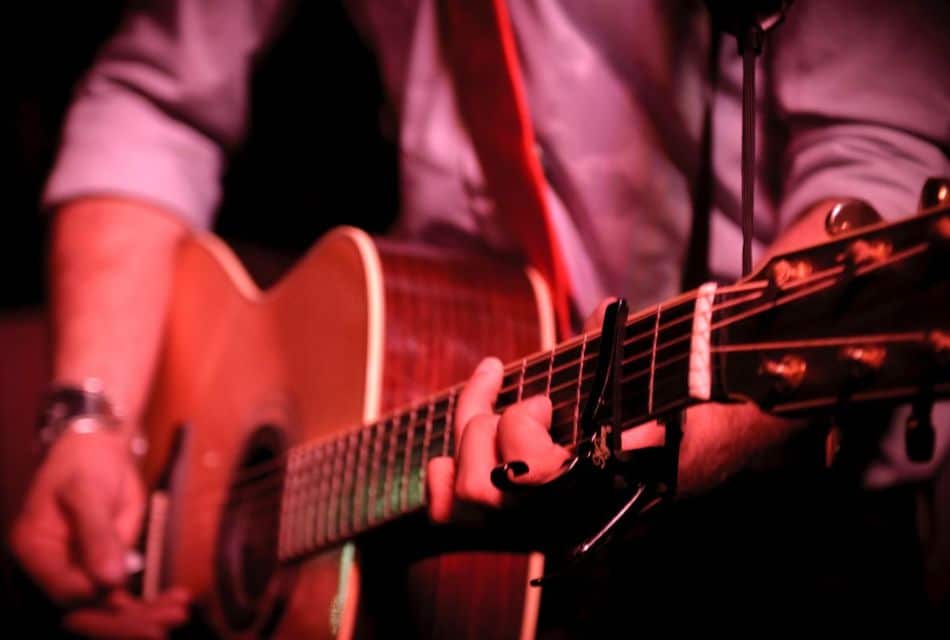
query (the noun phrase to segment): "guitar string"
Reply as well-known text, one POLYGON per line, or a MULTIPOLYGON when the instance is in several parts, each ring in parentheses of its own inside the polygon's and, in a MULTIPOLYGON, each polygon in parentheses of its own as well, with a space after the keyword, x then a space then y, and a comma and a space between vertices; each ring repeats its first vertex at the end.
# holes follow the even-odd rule
MULTIPOLYGON (((418 424, 410 425, 402 425, 402 417, 406 412, 397 412, 389 417, 379 421, 368 427, 362 427, 372 429, 377 427, 381 423, 391 423, 398 418, 398 423, 394 423, 394 428, 398 430, 394 435, 386 434, 390 441, 394 439, 398 443, 401 437, 406 434, 409 428, 419 428, 418 424)), ((283 471, 289 451, 269 461, 255 467, 266 465, 272 470, 276 470, 283 471)), ((303 443, 297 448, 311 446, 317 448, 325 448, 329 446, 336 446, 336 442, 350 436, 343 436, 336 439, 318 444, 303 443)), ((675 345, 691 338, 691 335, 685 335, 657 346, 658 351, 675 345)), ((665 360, 656 365, 655 370, 659 370, 667 367, 673 362, 678 362, 686 357, 690 354, 682 354, 670 360, 665 360)), ((653 329, 651 331, 639 334, 629 339, 625 340, 625 346, 638 340, 644 339, 653 335, 653 329)), ((691 315, 687 315, 676 319, 659 328, 662 330, 682 321, 691 320, 691 315)), ((713 306, 712 311, 716 311, 729 306, 735 306, 731 301, 727 301, 722 304, 713 306)), ((624 381, 632 379, 640 375, 646 375, 649 371, 649 369, 635 372, 631 376, 627 376, 624 381)), ((644 356, 640 353, 625 359, 623 364, 626 365, 644 356)), ((264 476, 263 482, 271 481, 278 485, 283 482, 282 478, 276 478, 264 476)), ((253 486, 256 482, 249 482, 239 479, 239 481, 229 486, 247 485, 253 486)), ((641 319, 648 318, 651 313, 657 313, 655 311, 648 310, 640 314, 641 319)), ((229 495, 236 496, 233 500, 229 499, 229 503, 234 502, 240 502, 240 497, 232 491, 229 495)), ((457 393, 462 386, 462 383, 451 388, 450 393, 457 393)), ((581 384, 586 380, 592 378, 594 374, 592 371, 591 374, 580 378, 581 384)), ((563 408, 570 405, 570 400, 567 403, 553 407, 554 412, 559 408, 563 408)), ((509 368, 512 372, 517 369, 520 370, 520 364, 516 363, 509 368)), ((566 383, 568 389, 574 386, 577 382, 573 380, 566 383)), ((443 419, 447 417, 443 414, 433 418, 433 420, 443 419)), ((571 347, 569 344, 565 343, 562 353, 571 347)), ((747 290, 751 288, 748 284, 740 288, 740 290, 747 290)), ((757 284, 753 288, 760 289, 767 285, 757 284)), ((572 366, 580 363, 575 361, 564 366, 572 366)), ((628 326, 633 325, 637 320, 632 320, 628 322, 628 326)), ((589 335, 599 336, 599 332, 590 332, 589 335)), ((254 474, 257 476, 263 475, 255 469, 254 474)), ((730 293, 729 288, 723 287, 725 293, 730 293)), ((666 308, 669 310, 676 308, 672 305, 666 308)), ((506 391, 510 392, 514 390, 513 386, 506 391)), ((597 356, 595 354, 588 359, 593 359, 597 356)), ((729 325, 727 324, 715 328, 721 328, 729 325)), ((443 427, 447 424, 447 420, 443 422, 443 427)), ((416 451, 406 452, 411 455, 416 451)), ((545 361, 549 355, 544 357, 545 361)), ((552 430, 557 426, 553 425, 552 430)), ((433 433, 433 435, 441 435, 439 434, 433 433)), ((536 377, 534 381, 539 380, 536 377)), ((505 393, 504 389, 501 393, 505 393)), ((194 492, 198 492, 197 488, 194 492)), ((281 476, 284 474, 277 474, 281 476)))
MULTIPOLYGON (((798 289, 800 291, 777 302, 776 306, 790 302, 804 295, 815 293, 814 289, 806 289, 805 285, 839 275, 845 270, 843 265, 835 265, 804 278, 779 287, 782 291, 798 289)), ((698 289, 682 294, 651 309, 647 309, 627 318, 627 328, 653 315, 662 313, 661 307, 665 304, 668 311, 693 301, 698 294, 698 289)), ((928 243, 919 243, 879 261, 855 269, 854 276, 860 276, 885 267, 926 250, 928 243)), ((578 343, 586 340, 589 344, 600 337, 600 332, 596 330, 568 340, 549 352, 543 352, 530 357, 532 367, 576 347, 578 343)), ((744 283, 718 287, 717 294, 728 294, 750 291, 758 292, 770 285, 768 281, 757 280, 744 283)), ((745 298, 734 298, 712 307, 713 312, 761 297, 753 295, 745 298)), ((763 308, 759 307, 748 311, 743 315, 730 317, 726 322, 733 323, 760 312, 763 308)), ((666 330, 676 323, 691 320, 693 314, 688 314, 659 327, 657 331, 666 330)), ((648 331, 624 340, 624 346, 653 335, 653 331, 648 331)), ((503 377, 511 375, 522 365, 520 361, 507 366, 503 377)), ((261 464, 273 468, 279 468, 284 462, 279 458, 271 462, 261 464)), ((558 368, 562 370, 586 362, 586 357, 582 362, 570 361, 558 368)), ((390 420, 400 416, 403 412, 398 411, 377 422, 390 420)), ((459 384, 440 394, 454 393, 463 386, 459 384)), ((714 330, 729 326, 721 323, 710 328, 714 330)), ((825 282, 819 289, 832 286, 833 282, 825 282)), ((498 395, 514 390, 511 388, 503 388, 498 395)), ((628 365, 634 356, 623 362, 628 365)), ((683 336, 683 340, 690 336, 683 336)))
MULTIPOLYGON (((533 358, 526 366, 530 368, 544 364, 545 372, 523 380, 524 387, 547 379, 547 361, 580 346, 571 344, 582 338, 578 337, 566 342, 551 350, 533 358)), ((359 429, 373 429, 378 423, 388 423, 403 416, 413 410, 418 411, 427 407, 431 397, 439 398, 434 403, 442 403, 449 393, 457 393, 465 383, 461 383, 416 402, 412 409, 400 409, 359 429)), ((240 484, 271 469, 280 467, 283 463, 283 458, 277 458, 254 466, 238 475, 236 485, 240 484)), ((557 374, 582 366, 585 370, 588 364, 599 357, 599 351, 588 351, 583 359, 571 359, 552 370, 557 374)), ((725 301, 711 308, 713 312, 720 311, 756 299, 752 296, 725 301)), ((654 328, 650 330, 624 339, 624 348, 642 340, 652 339, 654 328)), ((684 322, 691 322, 693 318, 691 313, 660 325, 659 331, 664 331, 684 322)), ((657 352, 677 345, 691 338, 688 334, 657 345, 657 352)), ((578 379, 573 378, 551 389, 550 395, 573 388, 578 384, 578 379)), ((652 353, 652 341, 650 349, 636 353, 624 358, 623 365, 625 366, 652 353)), ((512 376, 517 376, 521 369, 520 361, 507 367, 503 373, 503 379, 512 376)), ((499 396, 517 391, 518 381, 502 387, 499 391, 499 396)), ((588 332, 588 346, 600 337, 600 331, 588 332)), ((673 310, 693 300, 692 299, 667 307, 660 312, 673 310)), ((328 441, 317 443, 301 443, 300 447, 313 446, 326 446, 328 441)), ((640 314, 642 320, 657 312, 649 310, 640 314)), ((580 378, 581 382, 593 378, 594 372, 580 378)), ((627 322, 628 329, 639 320, 633 319, 627 322)), ((746 285, 739 290, 747 290, 750 286, 746 285)))
MULTIPOLYGON (((420 472, 416 477, 394 474, 396 484, 392 491, 371 499, 371 489, 369 485, 360 485, 355 478, 348 478, 336 488, 329 487, 330 493, 322 477, 312 485, 311 493, 319 491, 319 495, 310 498, 311 510, 322 515, 324 524, 335 524, 338 530, 335 534, 324 534, 326 543, 366 529, 423 504, 424 488, 424 472, 420 472), (419 498, 410 498, 413 485, 419 498), (365 497, 360 506, 356 504, 356 497, 365 497), (330 508, 330 499, 337 502, 335 510, 330 508)), ((868 338, 877 341, 901 342, 922 341, 926 339, 925 331, 911 334, 877 334, 868 338)), ((837 346, 854 343, 855 338, 845 338, 837 341, 825 339, 794 341, 795 346, 837 346)), ((258 504, 254 507, 262 506, 273 511, 280 505, 280 501, 271 501, 272 504, 258 504)), ((320 476, 325 476, 329 465, 323 463, 320 476)), ((438 432, 433 435, 436 442, 447 434, 438 432)), ((264 495, 259 495, 257 502, 263 502, 264 495)), ((771 348, 777 343, 762 343, 771 348)), ((636 417, 624 422, 638 422, 636 417)))
MULTIPOLYGON (((352 488, 352 484, 355 484, 357 489, 366 489, 368 492, 368 487, 360 487, 357 478, 354 478, 352 482, 343 482, 335 483, 335 487, 331 485, 329 488, 332 493, 328 496, 328 507, 331 500, 336 502, 337 506, 335 510, 327 514, 331 519, 327 521, 328 526, 335 524, 337 536, 345 535, 351 528, 360 529, 359 524, 355 519, 363 515, 360 511, 366 511, 366 519, 369 520, 370 511, 375 505, 378 510, 378 499, 377 505, 363 504, 364 509, 356 508, 355 503, 353 508, 349 508, 344 511, 343 506, 346 502, 347 498, 355 498, 355 495, 348 492, 349 491, 340 493, 339 490, 344 488, 348 489, 352 488), (339 521, 343 515, 347 516, 346 520, 334 523, 331 518, 335 517, 339 521), (349 522, 350 517, 354 518, 354 522, 352 526, 349 522), (334 496, 334 492, 339 494, 334 496)), ((392 466, 392 463, 387 463, 387 471, 385 475, 387 484, 393 477, 398 484, 392 487, 394 491, 397 486, 399 487, 399 494, 394 501, 399 504, 393 505, 393 509, 397 511, 402 508, 406 500, 402 500, 402 496, 407 494, 407 486, 409 482, 409 478, 403 478, 404 474, 395 474, 388 468, 392 466)), ((730 325, 743 319, 749 315, 759 312, 762 307, 748 311, 740 316, 734 316, 719 323, 712 326, 711 330, 720 330, 730 325)), ((803 290, 796 295, 791 296, 787 299, 772 301, 763 306, 777 306, 791 301, 811 292, 807 290, 803 290)), ((759 349, 776 348, 783 346, 787 347, 786 343, 776 342, 771 343, 763 343, 760 345, 748 345, 744 348, 753 348, 757 346, 759 349)), ((429 436, 430 443, 433 439, 437 441, 443 436, 447 437, 451 436, 450 430, 446 428, 445 432, 430 433, 429 436)), ((556 356, 556 352, 560 349, 555 349, 553 352, 544 354, 541 360, 552 360, 556 356)), ((394 427, 398 429, 402 421, 401 416, 405 413, 393 415, 393 421, 399 416, 399 421, 394 423, 394 427)), ((364 451, 361 444, 360 450, 353 454, 356 460, 366 457, 362 455, 364 451)), ((418 429, 418 424, 411 421, 407 421, 406 428, 414 430, 418 429)), ((659 305, 654 312, 648 311, 642 315, 649 318, 650 313, 662 314, 662 310, 659 305)), ((813 342, 816 346, 827 346, 829 340, 824 340, 813 342)), ((566 343, 560 351, 562 353, 575 346, 570 343, 566 343)), ((397 495, 391 491, 389 496, 383 496, 384 503, 397 495)), ((808 345, 809 341, 799 341, 795 343, 796 348, 804 345, 808 345)), ((637 336, 625 341, 624 345, 637 341, 637 336)), ((526 359, 523 359, 519 365, 523 371, 526 366, 526 359)), ((636 356, 624 360, 625 365, 636 358, 636 356)), ((680 302, 674 306, 672 302, 668 309, 674 308, 684 303, 680 302)), ((632 325, 638 320, 632 319, 628 321, 628 326, 632 325)), ((817 287, 819 290, 832 285, 828 282, 826 285, 817 287)), ((411 459, 411 454, 407 450, 406 462, 411 459)), ((427 419, 433 424, 437 418, 427 417, 427 419)), ((328 529, 326 536, 333 537, 332 532, 328 529)), ((395 441, 398 442, 400 434, 395 434, 395 441)), ((631 377, 636 377, 644 373, 638 372, 631 377)), ((521 384, 533 382, 533 380, 530 381, 522 380, 521 384)), ((688 315, 687 318, 681 318, 676 320, 682 320, 689 319, 688 315)), ((875 340, 879 342, 881 337, 876 337, 875 340)), ((445 427, 448 421, 446 420, 442 426, 445 427)), ((818 278, 812 277, 810 281, 816 280, 818 278)), ((384 517, 387 510, 384 506, 384 517)), ((452 392, 457 393, 456 389, 453 388, 452 392)), ((280 504, 278 501, 276 508, 279 508, 280 504)), ((722 293, 726 293, 724 286, 722 293)), ((424 476, 420 476, 420 483, 424 476)), ((538 361, 533 360, 533 365, 538 361)), ((272 504, 271 509, 276 507, 272 504)), ((713 352, 718 352, 714 348, 713 352)), ((353 437, 349 435, 343 437, 353 437)), ((582 359, 581 363, 585 362, 582 359)), ((675 321, 669 324, 675 323, 675 321)), ((439 418, 445 418, 443 416, 439 418)), ((320 446, 326 446, 325 444, 320 446)), ((333 466, 337 466, 335 463, 333 466)), ((423 493, 419 495, 425 495, 423 493)), ((680 339, 675 340, 679 341, 680 339)), ((550 362, 549 369, 550 371, 550 362)))
MULTIPOLYGON (((720 330, 749 315, 762 311, 763 305, 750 310, 739 316, 734 316, 712 326, 712 330, 720 330)), ((768 283, 758 282, 751 282, 736 288, 730 287, 721 287, 720 292, 727 295, 735 289, 744 290, 760 290, 768 285, 768 283)), ((668 303, 667 312, 695 299, 697 293, 689 292, 668 303)), ((653 314, 659 314, 663 312, 662 305, 658 305, 655 310, 646 310, 628 320, 627 327, 632 326, 639 320, 648 318, 653 314)), ((807 288, 781 300, 772 300, 764 305, 766 307, 784 304, 812 291, 807 288)), ((577 342, 580 338, 576 338, 572 341, 569 341, 552 351, 564 353, 575 346, 571 342, 577 342)), ((652 336, 654 332, 650 331, 625 340, 625 346, 645 337, 652 336)), ((657 350, 668 347, 691 337, 692 336, 683 336, 658 346, 657 350)), ((691 319, 691 314, 669 321, 661 330, 674 324, 691 319)), ((552 357, 551 353, 545 353, 539 358, 532 358, 532 366, 540 363, 552 357)), ((396 441, 411 428, 418 428, 417 424, 410 425, 408 423, 405 427, 407 431, 395 434, 396 441)), ((398 423, 394 424, 396 429, 401 429, 401 412, 393 415, 390 421, 400 418, 398 423)), ((287 457, 283 454, 269 464, 279 467, 283 462, 282 458, 287 457)), ((642 354, 637 354, 624 360, 624 364, 628 364, 639 357, 643 357, 642 354)), ((588 333, 588 339, 595 339, 600 335, 597 331, 588 333)), ((512 372, 521 367, 520 362, 506 368, 512 372)), ((841 267, 833 267, 827 271, 839 272, 841 267)), ((816 281, 819 274, 813 274, 809 282, 816 281)), ((816 288, 820 289, 830 285, 830 282, 823 286, 819 283, 816 288)), ((721 305, 713 305, 713 311, 720 310, 721 305)), ((456 393, 460 385, 456 385, 451 392, 456 393)), ((575 362, 565 366, 572 366, 579 363, 575 362)), ((410 455, 415 452, 406 451, 410 455)), ((637 372, 631 377, 637 377, 637 372)), ((665 367, 665 362, 660 365, 665 367)), ((325 444, 316 446, 327 446, 325 444)), ((573 385, 573 381, 569 384, 573 385)))
MULTIPOLYGON (((232 489, 222 506, 229 507, 243 504, 283 489, 285 477, 281 474, 273 474, 259 482, 246 485, 237 493, 232 489)), ((368 470, 365 459, 340 482, 338 489, 333 489, 332 494, 344 498, 355 498, 359 492, 368 492, 369 484, 357 482, 356 476, 361 469, 364 473, 368 470), (351 489, 360 489, 356 493, 351 489)), ((336 477, 331 466, 337 466, 338 458, 325 457, 318 463, 312 463, 309 482, 304 481, 306 487, 311 488, 299 490, 318 490, 323 480, 336 477)), ((397 457, 401 463, 418 458, 417 463, 411 468, 419 470, 418 475, 424 477, 422 469, 427 461, 436 456, 425 454, 425 450, 420 446, 414 446, 403 453, 403 447, 396 447, 397 457)), ((385 475, 399 483, 399 491, 403 492, 413 474, 398 473, 387 463, 385 475)), ((451 438, 450 428, 432 432, 430 450, 441 442, 445 436, 451 438)), ((623 424, 646 423, 649 414, 627 417, 623 424)), ((552 426, 552 430, 565 430, 571 423, 563 421, 552 426)), ((680 379, 679 375, 658 379, 660 385, 680 379)), ((381 488, 381 478, 377 477, 374 487, 381 488)), ((392 500, 392 491, 389 497, 380 496, 376 499, 392 500)), ((563 445, 568 441, 558 441, 563 445)), ((355 452, 354 457, 360 456, 355 452)))
MULTIPOLYGON (((663 305, 667 305, 665 312, 693 301, 698 294, 698 289, 683 294, 657 306, 653 309, 647 309, 628 317, 626 324, 628 328, 654 314, 661 314, 663 305)), ((600 331, 592 331, 564 342, 550 351, 531 356, 531 367, 564 353, 575 347, 579 341, 587 340, 592 341, 600 337, 600 331)), ((921 243, 891 255, 888 259, 866 265, 855 270, 855 275, 862 275, 913 255, 926 249, 928 243, 921 243)), ((814 273, 808 277, 779 287, 783 290, 799 288, 821 279, 840 274, 845 267, 836 265, 814 273)), ((760 291, 772 284, 768 281, 756 280, 732 285, 722 286, 717 289, 717 294, 728 294, 746 291, 760 291)), ((286 453, 271 461, 256 465, 250 470, 244 471, 245 477, 259 475, 269 469, 282 467, 286 453)), ((735 298, 712 307, 712 311, 718 311, 727 306, 731 306, 762 296, 753 296, 745 298, 735 298)), ((669 328, 674 324, 692 319, 692 313, 674 320, 656 329, 660 331, 669 328)), ((761 307, 752 310, 741 316, 734 316, 726 320, 731 324, 760 311, 761 307)), ((654 335, 652 330, 625 340, 624 346, 643 338, 654 335)), ((503 376, 511 375, 515 369, 523 366, 526 358, 507 367, 503 376)), ((805 288, 792 298, 779 300, 776 305, 783 304, 813 291, 805 288)), ((572 361, 560 366, 560 370, 587 362, 585 358, 582 362, 572 361)), ((387 421, 400 416, 406 411, 398 411, 376 423, 387 421)), ((439 394, 457 393, 461 383, 439 394)), ((729 324, 712 325, 712 330, 721 329, 729 324)), ((498 395, 514 390, 510 388, 502 388, 498 395)), ((634 356, 623 362, 627 365, 634 356)), ((314 443, 313 446, 325 446, 326 442, 319 445, 314 443)), ((308 446, 306 442, 299 446, 308 446)), ((684 340, 690 336, 683 336, 684 340)), ((829 286, 834 283, 825 283, 829 286)))
MULTIPOLYGON (((798 348, 840 346, 870 342, 879 343, 894 343, 923 342, 927 340, 927 332, 905 332, 901 333, 875 334, 862 337, 849 337, 833 339, 823 338, 782 342, 754 343, 740 346, 744 350, 755 350, 785 348, 792 346, 798 348)), ((359 464, 356 472, 348 475, 338 488, 332 490, 332 497, 345 500, 354 499, 362 492, 370 494, 370 485, 360 482, 356 476, 362 470, 364 475, 367 470, 365 464, 359 464)), ((403 497, 412 481, 411 474, 396 473, 387 462, 386 476, 398 483, 398 496, 395 492, 396 486, 388 495, 374 496, 376 502, 399 502, 393 508, 397 510, 405 508, 403 497)), ((422 463, 433 456, 425 454, 423 448, 414 446, 403 455, 401 447, 397 447, 402 465, 414 458, 416 454, 421 454, 416 468, 421 468, 422 463)), ((275 489, 281 486, 281 479, 277 478, 277 482, 264 487, 256 486, 254 495, 240 495, 238 499, 229 499, 224 505, 232 506, 252 498, 260 498, 271 492, 261 493, 259 489, 275 489)), ((431 433, 430 449, 448 435, 450 430, 439 430, 446 426, 444 422, 440 427, 431 433)), ((325 477, 328 465, 325 460, 310 485, 317 490, 325 477)), ((372 505, 365 503, 358 509, 354 502, 352 515, 356 517, 372 505)), ((361 445, 360 451, 352 454, 354 458, 365 460, 368 450, 361 445)), ((552 426, 552 431, 559 427, 564 431, 571 423, 563 421, 552 426)), ((625 423, 639 423, 647 415, 628 418, 625 423)), ((679 375, 660 379, 661 383, 680 379, 679 375)), ((637 372, 632 376, 626 377, 625 381, 644 374, 646 372, 637 372)), ((337 460, 326 458, 333 466, 337 466, 337 460)), ((425 473, 420 471, 418 481, 422 482, 425 473)), ((723 350, 736 350, 733 346, 723 350)), ((561 408, 570 403, 555 406, 561 408)))
MULTIPOLYGON (((337 528, 328 534, 317 531, 316 538, 312 535, 303 542, 296 542, 294 553, 287 554, 285 559, 313 552, 321 548, 340 541, 405 514, 412 509, 421 508, 424 503, 421 497, 418 501, 394 500, 393 496, 382 496, 373 503, 364 503, 360 509, 350 508, 344 510, 338 507, 355 496, 348 494, 342 494, 338 496, 322 496, 310 511, 315 514, 319 512, 324 518, 306 525, 312 527, 322 523, 327 526, 333 525, 337 528), (337 500, 338 508, 331 510, 322 510, 318 507, 329 507, 329 503, 325 504, 323 498, 333 497, 337 500), (389 505, 382 516, 373 515, 374 511, 378 514, 380 507, 380 500, 389 505), (345 514, 346 519, 341 521, 345 514)), ((259 507, 264 507, 275 513, 283 506, 280 500, 262 504, 252 505, 258 513, 262 511, 259 507)), ((424 474, 417 477, 419 496, 424 496, 424 474)), ((870 395, 869 398, 887 396, 886 389, 870 395)), ((406 491, 407 481, 402 483, 401 491, 406 491)), ((278 519, 278 526, 284 524, 284 519, 278 519)))
MULTIPOLYGON (((417 421, 408 421, 404 426, 402 418, 407 414, 404 413, 399 415, 399 422, 394 426, 398 430, 394 435, 390 435, 389 439, 400 443, 403 435, 407 435, 410 430, 414 432, 419 430, 420 426, 425 426, 417 421)), ((447 423, 447 415, 438 413, 431 418, 434 430, 430 435, 430 439, 435 437, 436 441, 441 440, 442 432, 437 429, 444 429, 447 423), (439 426, 435 426, 436 421, 442 422, 439 426)), ((422 451, 421 446, 414 446, 411 448, 405 448, 397 446, 396 449, 402 462, 413 459, 418 454, 422 451)), ((677 361, 681 361, 687 358, 690 354, 681 354, 683 355, 668 359, 660 364, 656 369, 661 369, 666 368, 677 361)), ((651 371, 643 369, 624 377, 621 381, 625 384, 638 377, 646 375, 651 371)), ((673 377, 657 379, 660 385, 673 381, 679 382, 682 378, 677 371, 673 377)), ((570 421, 555 422, 552 426, 552 431, 563 430, 570 425, 570 421)), ((814 344, 821 346, 827 344, 827 340, 821 343, 813 343, 805 341, 800 341, 794 344, 794 346, 811 346, 814 344)), ((572 405, 571 400, 560 404, 555 404, 552 409, 555 413, 558 410, 572 405)), ((640 416, 636 416, 624 422, 629 422, 646 421, 642 419, 649 417, 649 413, 640 416)), ((775 345, 765 343, 761 346, 755 345, 749 345, 748 349, 759 349, 765 346, 773 346, 775 345)), ((537 377, 528 382, 529 385, 543 380, 537 377)), ((635 356, 625 360, 625 365, 638 358, 635 356)), ((365 448, 361 448, 360 452, 353 455, 365 458, 366 456, 360 456, 360 453, 365 453, 365 448)), ((716 328, 722 328, 729 325, 727 323, 721 323, 716 328)), ((429 456, 421 455, 420 463, 429 456)), ((880 342, 881 336, 877 336, 873 339, 880 342)), ((364 469, 366 464, 361 464, 357 466, 364 469)), ((572 386, 577 383, 571 381, 568 386, 572 386)), ((569 444, 569 441, 564 441, 559 444, 569 444)), ((403 477, 406 473, 401 473, 397 476, 403 477)), ((554 390, 551 395, 556 395, 557 390, 554 390)), ((591 378, 593 374, 584 378, 585 379, 591 378)), ((231 487, 240 485, 237 483, 231 487)), ((426 420, 430 420, 427 416, 426 420)))
MULTIPOLYGON (((412 410, 398 413, 335 439, 317 444, 303 443, 297 447, 312 447, 320 449, 335 445, 338 440, 351 437, 355 434, 377 430, 380 424, 394 425, 396 432, 394 436, 392 430, 385 434, 387 438, 394 437, 398 442, 411 431, 415 432, 425 425, 425 421, 415 420, 410 423, 404 419, 412 410)), ((238 487, 247 484, 254 484, 254 480, 270 471, 283 468, 288 453, 249 468, 247 472, 236 474, 236 481, 229 486, 238 487)), ((592 371, 579 377, 573 377, 561 384, 551 388, 550 395, 555 396, 559 393, 573 389, 594 377, 595 373, 592 371)), ((661 370, 672 364, 687 358, 689 354, 682 354, 663 361, 656 366, 656 370, 661 370)), ((536 386, 540 383, 546 383, 546 373, 527 379, 524 384, 525 388, 536 386)), ((673 347, 691 337, 687 335, 658 345, 658 351, 673 347)), ((650 368, 637 371, 623 378, 621 382, 626 383, 636 378, 650 373, 650 368)), ((623 366, 628 365, 646 356, 647 352, 639 352, 623 360, 623 366)), ((443 428, 447 421, 448 413, 437 410, 432 416, 432 421, 443 421, 443 428)), ((552 406, 552 412, 573 405, 573 398, 552 406)), ((512 392, 518 387, 515 383, 500 390, 499 396, 512 392)), ((581 363, 576 359, 561 366, 562 371, 568 368, 575 368, 581 363)), ((594 352, 583 360, 585 371, 589 362, 596 360, 598 353, 594 352)), ((415 407, 416 412, 426 407, 427 403, 423 401, 415 407)), ((636 336, 625 343, 630 344, 646 336, 636 336)), ((462 384, 452 388, 452 393, 457 393, 462 384)), ((565 425, 562 423, 555 423, 552 428, 565 425)), ((406 453, 415 453, 414 449, 406 453)))

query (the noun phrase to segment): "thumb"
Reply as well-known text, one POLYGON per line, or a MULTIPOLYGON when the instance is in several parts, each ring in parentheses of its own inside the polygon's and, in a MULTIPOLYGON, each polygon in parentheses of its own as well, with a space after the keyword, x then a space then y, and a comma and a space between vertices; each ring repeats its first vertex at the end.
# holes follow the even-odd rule
POLYGON ((125 578, 124 558, 126 550, 119 538, 110 507, 112 499, 108 492, 88 481, 78 480, 69 484, 61 493, 61 503, 71 523, 77 550, 79 564, 93 581, 101 587, 116 587, 121 585, 125 578))

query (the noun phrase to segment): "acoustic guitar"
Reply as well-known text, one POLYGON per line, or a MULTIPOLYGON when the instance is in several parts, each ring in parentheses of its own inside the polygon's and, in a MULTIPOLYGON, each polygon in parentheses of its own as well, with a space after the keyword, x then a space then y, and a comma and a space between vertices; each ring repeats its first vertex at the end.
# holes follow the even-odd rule
MULTIPOLYGON (((507 551, 485 531, 425 526, 424 476, 427 459, 453 453, 453 411, 461 385, 479 359, 491 353, 507 361, 499 409, 538 392, 552 397, 554 439, 578 451, 586 438, 582 421, 604 340, 596 331, 556 345, 548 292, 539 276, 521 266, 375 239, 354 228, 338 228, 327 235, 275 287, 261 292, 223 242, 210 235, 194 237, 182 248, 160 365, 147 419, 152 444, 145 468, 154 491, 147 526, 145 596, 169 584, 185 585, 196 595, 196 623, 221 637, 340 638, 372 636, 477 638, 534 637, 542 589, 528 585, 545 570, 538 552, 507 551)), ((750 401, 779 416, 827 413, 846 405, 935 400, 950 393, 950 209, 935 207, 897 223, 844 231, 825 243, 773 258, 761 269, 733 286, 707 285, 630 316, 620 326, 616 381, 620 390, 615 426, 624 429, 673 414, 695 403, 750 401)))

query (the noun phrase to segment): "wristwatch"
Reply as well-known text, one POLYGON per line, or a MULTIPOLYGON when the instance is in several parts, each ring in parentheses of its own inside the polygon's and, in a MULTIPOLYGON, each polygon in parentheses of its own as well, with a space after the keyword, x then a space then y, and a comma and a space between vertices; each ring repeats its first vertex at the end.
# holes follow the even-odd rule
POLYGON ((120 431, 121 420, 112 403, 104 392, 101 383, 95 379, 84 380, 80 385, 62 384, 54 384, 47 390, 40 408, 37 429, 38 442, 43 454, 67 431, 78 433, 89 433, 105 430, 120 431))

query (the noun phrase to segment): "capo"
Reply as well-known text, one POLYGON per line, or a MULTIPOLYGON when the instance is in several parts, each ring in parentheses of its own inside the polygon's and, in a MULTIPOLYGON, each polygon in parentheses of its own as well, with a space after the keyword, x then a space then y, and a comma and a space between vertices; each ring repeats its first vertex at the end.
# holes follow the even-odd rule
POLYGON ((623 460, 621 440, 622 424, 622 403, 621 386, 625 321, 629 312, 626 300, 621 298, 609 305, 605 313, 602 328, 599 354, 590 396, 581 415, 581 427, 586 440, 579 445, 579 457, 589 459, 597 468, 604 469, 611 459, 623 460))

